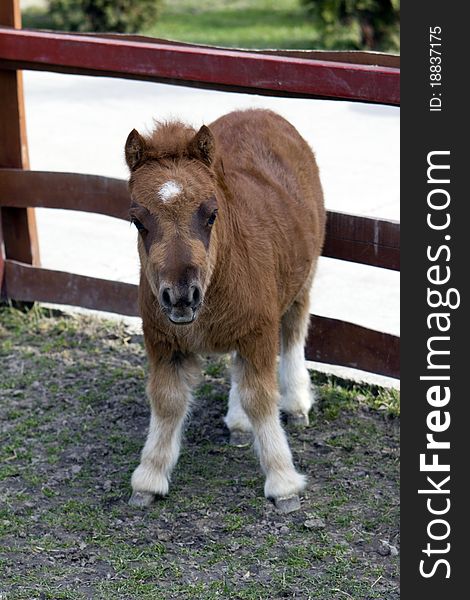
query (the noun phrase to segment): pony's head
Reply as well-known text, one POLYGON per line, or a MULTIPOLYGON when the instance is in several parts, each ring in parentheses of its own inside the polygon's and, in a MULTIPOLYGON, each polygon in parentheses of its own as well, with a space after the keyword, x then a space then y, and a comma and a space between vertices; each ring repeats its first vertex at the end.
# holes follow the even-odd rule
POLYGON ((125 147, 125 157, 131 173, 129 184, 131 199, 130 217, 138 231, 138 247, 142 271, 164 314, 173 324, 188 324, 193 322, 203 301, 215 263, 216 249, 216 228, 217 205, 215 176, 212 169, 215 156, 215 141, 210 129, 204 125, 198 132, 177 122, 157 125, 155 131, 148 137, 141 136, 135 129, 129 134, 125 147))

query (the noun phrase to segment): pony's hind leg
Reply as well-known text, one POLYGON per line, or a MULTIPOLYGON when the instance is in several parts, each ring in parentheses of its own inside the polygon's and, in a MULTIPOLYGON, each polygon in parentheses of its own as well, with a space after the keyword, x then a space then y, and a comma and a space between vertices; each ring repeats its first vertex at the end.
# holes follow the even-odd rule
POLYGON ((187 357, 183 358, 169 361, 162 361, 155 364, 150 363, 150 374, 147 386, 147 393, 150 401, 151 411, 150 425, 146 442, 142 451, 140 464, 133 473, 131 482, 133 491, 129 504, 137 506, 146 506, 152 503, 156 496, 164 496, 168 493, 170 476, 179 456, 181 433, 184 421, 187 414, 191 397, 191 385, 194 379, 195 360, 187 357))
POLYGON ((245 446, 252 442, 252 427, 249 419, 245 411, 242 406, 241 401, 239 387, 239 369, 236 368, 237 357, 235 353, 232 357, 231 386, 229 396, 227 415, 223 418, 225 423, 230 432, 230 444, 236 446, 245 446))
POLYGON ((304 350, 309 322, 309 285, 306 285, 281 319, 280 385, 281 399, 280 404, 281 410, 287 414, 290 422, 300 425, 308 425, 309 421, 308 415, 314 400, 309 373, 305 364, 304 350))

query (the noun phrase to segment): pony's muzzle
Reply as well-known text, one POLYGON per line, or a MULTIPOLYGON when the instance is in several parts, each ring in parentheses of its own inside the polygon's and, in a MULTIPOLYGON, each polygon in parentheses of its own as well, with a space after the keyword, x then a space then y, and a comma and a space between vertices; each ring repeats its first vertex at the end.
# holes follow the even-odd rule
POLYGON ((195 283, 172 286, 164 283, 160 286, 159 297, 159 301, 162 308, 172 323, 179 324, 187 324, 193 322, 196 316, 196 312, 202 301, 202 290, 199 284, 195 283))

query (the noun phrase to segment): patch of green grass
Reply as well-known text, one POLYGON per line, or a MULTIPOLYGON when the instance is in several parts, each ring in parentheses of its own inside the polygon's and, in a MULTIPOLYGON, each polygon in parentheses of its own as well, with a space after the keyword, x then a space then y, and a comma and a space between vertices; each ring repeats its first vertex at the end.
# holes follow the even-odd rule
POLYGON ((227 372, 227 366, 225 356, 217 360, 213 360, 209 361, 205 367, 204 372, 207 375, 213 378, 222 378, 227 372))
POLYGON ((334 420, 344 411, 352 411, 365 407, 381 413, 388 417, 400 417, 400 393, 397 389, 380 387, 375 385, 363 385, 334 376, 318 372, 310 371, 312 381, 319 391, 319 408, 324 417, 330 420, 334 420))
POLYGON ((349 452, 360 450, 362 447, 365 437, 369 437, 371 439, 375 439, 382 434, 374 422, 353 422, 350 430, 342 431, 340 434, 336 433, 324 441, 331 447, 336 447, 349 452))
POLYGON ((57 495, 57 492, 56 492, 52 489, 46 486, 44 486, 41 491, 46 497, 51 498, 57 495))
POLYGON ((383 411, 387 415, 393 417, 400 417, 400 392, 396 389, 387 389, 383 388, 376 395, 372 394, 372 396, 367 402, 368 405, 378 411, 383 411))
MULTIPOLYGON (((166 0, 157 21, 140 32, 145 35, 158 38, 171 39, 185 42, 212 45, 225 47, 295 49, 327 48, 345 49, 355 47, 357 34, 351 26, 345 25, 335 34, 335 38, 327 37, 322 26, 307 15, 299 0, 166 0)), ((55 27, 46 7, 28 7, 22 11, 24 27, 50 29, 55 27)))
POLYGON ((242 515, 230 513, 224 516, 224 522, 225 528, 227 532, 233 532, 238 531, 242 528, 245 523, 245 519, 242 515))
POLYGON ((157 23, 143 31, 145 35, 188 42, 230 47, 251 48, 307 48, 318 47, 321 42, 317 29, 301 7, 298 0, 236 0, 232 2, 225 0, 217 0, 213 2, 206 0, 177 0, 166 5, 157 23))

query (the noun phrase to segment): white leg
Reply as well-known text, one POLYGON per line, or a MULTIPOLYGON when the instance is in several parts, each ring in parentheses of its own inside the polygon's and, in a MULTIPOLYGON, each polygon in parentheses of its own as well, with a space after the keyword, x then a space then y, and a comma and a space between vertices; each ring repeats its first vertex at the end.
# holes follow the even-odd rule
POLYGON ((299 492, 305 487, 306 478, 295 470, 289 446, 279 418, 279 396, 275 379, 274 363, 272 367, 273 371, 264 375, 255 369, 239 367, 241 376, 239 380, 238 387, 240 402, 252 425, 255 441, 255 448, 258 454, 261 466, 266 476, 264 492, 266 497, 272 498, 281 510, 289 511, 300 507, 298 496, 299 492))
POLYGON ((161 419, 152 413, 147 439, 141 454, 141 462, 134 472, 131 481, 133 490, 152 493, 163 496, 169 492, 169 482, 171 473, 179 457, 181 433, 184 417, 171 423, 161 419))
POLYGON ((154 495, 165 496, 168 492, 171 473, 179 457, 182 427, 187 414, 191 398, 190 388, 183 372, 178 373, 172 366, 164 366, 151 374, 148 385, 147 390, 151 406, 151 419, 147 439, 141 454, 141 462, 133 473, 131 482, 133 490, 133 495, 130 500, 131 504, 145 505, 150 503, 154 495))
POLYGON ((277 501, 290 498, 303 490, 306 484, 306 477, 298 473, 293 466, 292 457, 286 437, 279 420, 279 414, 274 414, 255 426, 255 447, 259 456, 261 466, 266 476, 264 491, 266 497, 277 501))
POLYGON ((237 446, 245 446, 250 444, 252 440, 252 427, 249 419, 241 404, 238 381, 237 379, 239 375, 235 365, 236 359, 236 354, 233 359, 231 379, 231 386, 229 396, 227 415, 223 418, 225 423, 230 432, 230 444, 237 446))
POLYGON ((308 424, 308 415, 314 400, 314 395, 311 387, 311 383, 309 374, 305 364, 304 353, 304 342, 302 338, 298 342, 294 343, 288 348, 282 347, 280 359, 280 381, 281 401, 280 406, 282 410, 291 415, 300 422, 300 420, 308 424))
POLYGON ((252 428, 251 424, 246 413, 242 407, 237 382, 232 378, 231 388, 229 393, 228 410, 226 416, 223 418, 226 425, 231 432, 235 430, 245 432, 251 432, 252 428))

